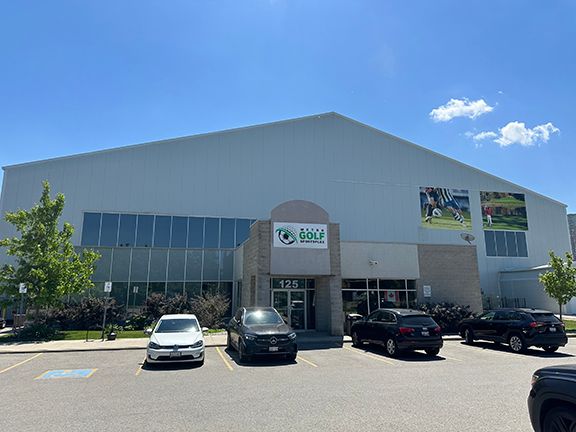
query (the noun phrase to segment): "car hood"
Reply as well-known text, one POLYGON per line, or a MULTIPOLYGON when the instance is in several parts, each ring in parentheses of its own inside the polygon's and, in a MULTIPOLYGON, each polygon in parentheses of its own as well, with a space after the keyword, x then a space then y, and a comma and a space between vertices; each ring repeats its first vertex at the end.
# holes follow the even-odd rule
POLYGON ((287 334, 293 331, 288 325, 284 324, 264 325, 260 324, 258 325, 245 325, 246 332, 258 335, 279 334, 287 334))
POLYGON ((155 333, 150 336, 150 341, 162 346, 185 345, 191 345, 195 343, 199 340, 203 340, 203 336, 201 332, 180 332, 176 333, 155 333))

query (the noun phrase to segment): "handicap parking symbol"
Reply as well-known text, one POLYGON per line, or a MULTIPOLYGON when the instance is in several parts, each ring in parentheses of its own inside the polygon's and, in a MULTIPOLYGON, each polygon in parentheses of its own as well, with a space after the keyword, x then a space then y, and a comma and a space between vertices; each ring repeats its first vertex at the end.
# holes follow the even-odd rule
POLYGON ((68 370, 54 370, 48 371, 44 373, 35 379, 46 379, 69 378, 89 378, 97 369, 70 369, 68 370))

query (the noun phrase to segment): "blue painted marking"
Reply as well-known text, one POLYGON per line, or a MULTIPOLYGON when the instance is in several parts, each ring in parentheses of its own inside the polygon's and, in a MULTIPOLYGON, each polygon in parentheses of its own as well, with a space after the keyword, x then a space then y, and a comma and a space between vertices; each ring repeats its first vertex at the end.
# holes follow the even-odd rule
POLYGON ((95 369, 76 369, 72 370, 56 370, 48 371, 43 374, 38 378, 42 379, 68 378, 88 378, 94 373, 95 369))

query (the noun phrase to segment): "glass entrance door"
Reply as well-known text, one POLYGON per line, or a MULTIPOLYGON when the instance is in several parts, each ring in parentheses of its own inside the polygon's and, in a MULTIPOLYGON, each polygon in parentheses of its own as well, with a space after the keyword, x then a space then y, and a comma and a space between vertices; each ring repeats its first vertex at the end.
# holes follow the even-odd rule
POLYGON ((280 314, 289 325, 295 330, 304 330, 307 328, 306 323, 306 296, 304 290, 274 290, 272 293, 272 305, 280 314))

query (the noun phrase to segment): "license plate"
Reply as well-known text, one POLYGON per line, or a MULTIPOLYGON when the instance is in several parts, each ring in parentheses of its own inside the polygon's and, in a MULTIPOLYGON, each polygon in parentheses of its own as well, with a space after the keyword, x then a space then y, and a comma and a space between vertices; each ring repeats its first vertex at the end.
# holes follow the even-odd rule
POLYGON ((429 332, 427 331, 422 331, 422 336, 429 336, 429 332))
POLYGON ((171 358, 177 357, 181 357, 181 352, 171 352, 170 355, 171 358))
POLYGON ((549 330, 551 332, 556 332, 556 328, 554 327, 550 327, 549 330))
POLYGON ((269 347, 269 351, 272 352, 277 352, 279 348, 277 347, 269 347))

